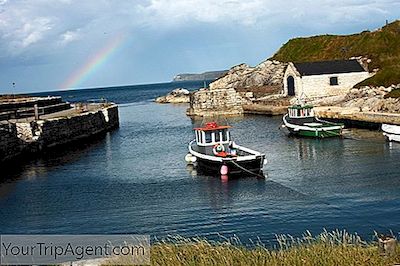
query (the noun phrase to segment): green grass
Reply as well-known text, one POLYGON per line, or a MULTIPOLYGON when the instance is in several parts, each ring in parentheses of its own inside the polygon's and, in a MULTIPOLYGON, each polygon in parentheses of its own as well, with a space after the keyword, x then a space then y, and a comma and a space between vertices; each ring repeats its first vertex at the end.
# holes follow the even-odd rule
POLYGON ((366 85, 377 86, 387 86, 400 83, 400 21, 395 21, 376 31, 364 31, 358 34, 346 35, 327 35, 315 36, 307 38, 297 38, 290 40, 280 48, 272 58, 284 62, 300 62, 347 59, 354 56, 364 56, 373 60, 369 66, 370 70, 378 68, 379 70, 376 75, 362 82, 358 86, 366 85))
POLYGON ((393 90, 384 96, 384 98, 400 98, 400 89, 395 89, 393 90))
POLYGON ((187 239, 178 237, 165 240, 152 245, 151 252, 151 265, 272 265, 329 265, 393 265, 400 262, 399 252, 390 256, 385 256, 380 253, 375 242, 367 243, 358 236, 349 234, 344 231, 338 231, 328 232, 326 231, 315 237, 308 232, 304 234, 302 238, 294 238, 288 235, 277 236, 278 245, 274 250, 266 247, 260 243, 256 243, 251 247, 246 247, 242 245, 238 239, 230 239, 223 242, 212 242, 202 239, 187 239))

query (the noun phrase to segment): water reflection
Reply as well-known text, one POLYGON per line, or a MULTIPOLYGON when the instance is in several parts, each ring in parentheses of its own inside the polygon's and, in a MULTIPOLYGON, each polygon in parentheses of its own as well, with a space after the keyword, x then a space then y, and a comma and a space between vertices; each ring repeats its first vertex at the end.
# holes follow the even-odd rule
POLYGON ((344 141, 340 138, 320 139, 306 138, 302 138, 292 137, 295 138, 293 142, 296 144, 297 152, 297 158, 299 161, 310 160, 314 161, 317 164, 321 160, 325 160, 332 156, 338 157, 343 156, 344 150, 344 141))
MULTIPOLYGON (((25 158, 10 163, 5 167, 2 168, 2 174, 0 180, 0 198, 12 192, 15 187, 16 181, 19 180, 29 182, 33 182, 38 179, 45 179, 54 171, 62 171, 62 167, 65 165, 72 164, 84 157, 95 149, 103 146, 108 147, 110 146, 110 139, 113 132, 109 132, 97 136, 93 138, 84 140, 54 148, 42 153, 34 155, 36 158, 25 158)), ((111 159, 110 151, 107 157, 111 159)))

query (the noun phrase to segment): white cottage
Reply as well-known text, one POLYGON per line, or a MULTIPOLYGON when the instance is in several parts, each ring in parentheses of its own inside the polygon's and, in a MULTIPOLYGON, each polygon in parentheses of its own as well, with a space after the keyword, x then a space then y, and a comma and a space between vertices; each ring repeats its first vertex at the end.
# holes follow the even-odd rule
POLYGON ((284 76, 284 92, 285 96, 298 96, 310 98, 310 99, 315 98, 331 96, 336 96, 345 94, 356 84, 370 77, 372 75, 362 67, 357 60, 336 60, 334 61, 306 62, 304 63, 289 63, 284 76))

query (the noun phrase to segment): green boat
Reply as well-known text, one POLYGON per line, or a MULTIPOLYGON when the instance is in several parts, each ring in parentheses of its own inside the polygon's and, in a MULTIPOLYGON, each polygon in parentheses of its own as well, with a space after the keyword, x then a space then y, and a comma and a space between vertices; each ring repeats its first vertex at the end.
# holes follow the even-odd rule
POLYGON ((313 107, 312 105, 293 105, 288 108, 288 112, 283 118, 284 127, 286 127, 290 133, 299 136, 320 138, 333 137, 341 136, 344 125, 321 120, 315 117, 313 107))

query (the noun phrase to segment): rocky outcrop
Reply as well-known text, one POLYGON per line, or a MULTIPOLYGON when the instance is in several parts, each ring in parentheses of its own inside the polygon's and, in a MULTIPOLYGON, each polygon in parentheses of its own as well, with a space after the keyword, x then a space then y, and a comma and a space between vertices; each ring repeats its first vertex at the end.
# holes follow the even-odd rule
POLYGON ((400 98, 395 98, 385 97, 388 93, 394 89, 400 89, 400 84, 396 85, 398 86, 393 85, 386 88, 382 86, 378 87, 367 86, 359 88, 352 88, 346 96, 343 103, 340 105, 343 107, 358 107, 361 111, 382 112, 396 113, 400 112, 400 98))
POLYGON ((189 103, 190 101, 190 93, 187 89, 181 88, 177 88, 172 91, 165 96, 161 96, 155 99, 155 102, 160 103, 189 103))
POLYGON ((396 113, 400 112, 400 98, 395 98, 385 97, 388 93, 395 89, 400 89, 400 84, 387 87, 380 86, 380 87, 369 86, 365 86, 358 88, 352 88, 347 94, 339 96, 327 97, 321 99, 315 100, 308 102, 316 106, 336 106, 348 108, 357 108, 361 111, 369 112, 377 112, 396 113))
POLYGON ((192 94, 190 101, 190 107, 187 113, 189 115, 201 116, 208 115, 235 115, 243 113, 243 105, 250 105, 259 98, 274 94, 280 93, 283 88, 283 75, 287 64, 276 61, 266 60, 255 67, 251 67, 245 64, 241 64, 231 68, 227 74, 219 79, 211 83, 209 89, 203 89, 192 94))
POLYGON ((233 88, 237 90, 247 89, 252 90, 250 89, 263 87, 267 89, 276 88, 279 90, 283 89, 283 78, 285 69, 288 64, 273 60, 266 60, 255 67, 251 67, 246 64, 241 64, 231 68, 227 74, 219 79, 215 81, 210 84, 210 90, 223 89, 233 88))

